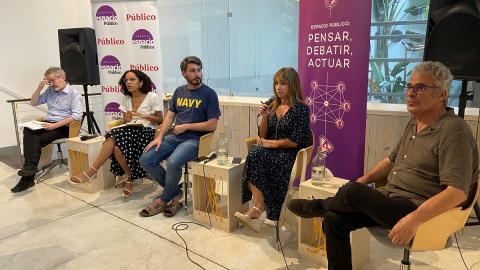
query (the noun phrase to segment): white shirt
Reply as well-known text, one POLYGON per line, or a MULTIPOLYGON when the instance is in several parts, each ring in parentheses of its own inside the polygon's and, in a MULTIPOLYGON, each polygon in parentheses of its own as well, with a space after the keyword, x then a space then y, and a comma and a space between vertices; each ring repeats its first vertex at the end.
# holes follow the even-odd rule
MULTIPOLYGON (((156 93, 152 92, 148 92, 146 96, 137 111, 142 114, 153 115, 157 111, 163 111, 163 102, 156 93)), ((123 95, 121 103, 119 109, 123 112, 125 112, 133 110, 131 99, 131 96, 123 95)), ((153 124, 150 122, 145 126, 154 129, 156 128, 157 124, 153 124)), ((137 120, 141 120, 145 121, 146 120, 138 117, 132 117, 131 122, 137 120)))

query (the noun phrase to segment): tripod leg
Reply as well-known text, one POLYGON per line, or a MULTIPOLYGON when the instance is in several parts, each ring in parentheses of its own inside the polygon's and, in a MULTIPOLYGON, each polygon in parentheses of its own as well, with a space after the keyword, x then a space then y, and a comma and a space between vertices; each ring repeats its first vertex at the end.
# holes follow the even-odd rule
MULTIPOLYGON (((100 130, 93 116, 93 112, 90 111, 88 97, 88 85, 83 85, 85 97, 85 103, 86 113, 85 111, 83 117, 87 116, 87 122, 88 130, 89 134, 93 134, 92 131, 93 130, 96 128, 98 134, 100 134, 100 130)), ((83 123, 83 118, 82 120, 82 125, 83 123)))
POLYGON ((87 116, 87 122, 88 132, 89 134, 93 134, 92 132, 93 128, 91 127, 93 127, 91 117, 92 119, 90 112, 88 111, 86 112, 87 116))
MULTIPOLYGON (((82 118, 80 126, 83 126, 84 121, 87 114, 86 112, 83 112, 82 118)), ((88 117, 87 119, 87 124, 88 122, 88 117)))
POLYGON ((87 117, 88 122, 88 126, 89 132, 90 134, 94 134, 90 131, 95 131, 95 127, 98 134, 100 134, 100 130, 96 121, 93 116, 93 112, 87 112, 88 118, 87 117))
MULTIPOLYGON (((93 111, 91 117, 92 118, 92 122, 95 127, 98 134, 100 134, 100 130, 98 125, 94 117, 93 116, 93 111)), ((93 126, 92 127, 93 129, 93 126)))

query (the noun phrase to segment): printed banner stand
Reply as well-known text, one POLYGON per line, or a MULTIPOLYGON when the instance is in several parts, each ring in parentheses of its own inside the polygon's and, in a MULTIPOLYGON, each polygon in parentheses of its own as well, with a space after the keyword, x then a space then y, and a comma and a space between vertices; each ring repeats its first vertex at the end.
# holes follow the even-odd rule
POLYGON ((158 13, 156 1, 92 1, 92 11, 94 15, 98 58, 100 65, 100 80, 102 92, 102 101, 104 109, 104 116, 105 130, 108 130, 108 122, 122 118, 122 113, 119 108, 122 95, 119 84, 120 77, 125 71, 134 69, 145 72, 152 80, 153 91, 157 93, 163 111, 162 73, 161 66, 161 55, 158 13))
POLYGON ((371 1, 355 1, 333 0, 326 1, 300 0, 298 69, 303 89, 304 99, 309 107, 311 128, 315 135, 315 146, 321 145, 322 152, 327 154, 326 165, 332 172, 334 176, 354 181, 364 173, 365 128, 366 124, 367 91, 370 36, 371 1))

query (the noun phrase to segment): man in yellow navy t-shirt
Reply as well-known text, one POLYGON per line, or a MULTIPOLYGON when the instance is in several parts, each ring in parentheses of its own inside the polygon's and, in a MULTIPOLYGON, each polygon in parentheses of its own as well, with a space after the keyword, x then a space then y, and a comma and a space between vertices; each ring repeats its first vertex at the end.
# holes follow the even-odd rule
POLYGON ((194 56, 184 58, 180 65, 182 73, 188 84, 178 87, 175 91, 169 105, 169 110, 162 125, 160 135, 146 147, 139 161, 144 170, 157 182, 164 188, 163 192, 151 205, 140 212, 140 216, 151 216, 165 211, 164 216, 174 216, 183 205, 179 201, 184 194, 178 184, 182 175, 182 167, 189 161, 196 157, 198 152, 199 138, 203 135, 216 130, 220 112, 218 98, 214 90, 202 83, 202 63, 200 59, 194 56), (172 134, 166 135, 173 121, 175 120, 175 126, 172 134), (159 164, 162 160, 167 160, 166 169, 159 164))

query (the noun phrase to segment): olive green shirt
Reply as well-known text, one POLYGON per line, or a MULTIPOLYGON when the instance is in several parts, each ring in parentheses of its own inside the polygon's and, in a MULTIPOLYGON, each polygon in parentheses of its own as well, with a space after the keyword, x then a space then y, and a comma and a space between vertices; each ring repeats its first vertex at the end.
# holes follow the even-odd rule
POLYGON ((479 170, 479 160, 477 144, 467 123, 461 118, 455 115, 453 108, 447 108, 447 112, 440 117, 437 121, 417 133, 417 120, 414 116, 409 122, 400 140, 388 158, 395 164, 387 179, 389 184, 377 190, 391 197, 403 197, 418 205, 446 189, 448 185, 464 191, 468 195, 474 184, 478 180, 479 170))

